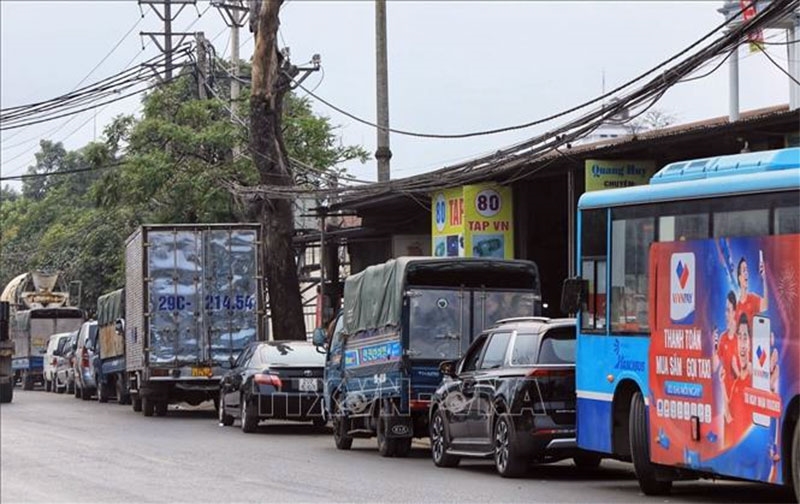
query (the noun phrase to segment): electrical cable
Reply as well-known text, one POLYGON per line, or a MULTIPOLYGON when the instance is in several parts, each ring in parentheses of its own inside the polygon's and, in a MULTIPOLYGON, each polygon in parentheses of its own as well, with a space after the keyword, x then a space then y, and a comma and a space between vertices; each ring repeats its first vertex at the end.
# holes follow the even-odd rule
POLYGON ((625 89, 690 51, 731 23, 738 16, 734 16, 725 21, 710 32, 690 45, 685 49, 635 78, 605 94, 564 111, 541 119, 511 126, 473 132, 454 134, 422 133, 392 128, 386 128, 357 116, 339 107, 310 91, 302 85, 298 86, 311 96, 332 109, 356 121, 374 128, 401 135, 425 138, 450 139, 458 139, 502 133, 527 128, 544 123, 569 114, 601 101, 612 96, 625 89))
POLYGON ((772 58, 767 52, 766 50, 762 50, 761 53, 777 68, 787 76, 791 80, 800 87, 800 82, 797 78, 792 75, 772 58))

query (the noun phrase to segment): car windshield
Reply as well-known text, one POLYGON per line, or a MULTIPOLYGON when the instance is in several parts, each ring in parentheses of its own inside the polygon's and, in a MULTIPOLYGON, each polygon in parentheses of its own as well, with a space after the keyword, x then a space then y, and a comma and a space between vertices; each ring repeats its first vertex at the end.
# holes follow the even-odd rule
POLYGON ((262 344, 259 351, 260 353, 261 361, 268 365, 287 366, 318 366, 322 367, 324 364, 325 355, 317 350, 315 346, 309 343, 294 341, 273 341, 262 344))
POLYGON ((409 292, 410 306, 410 354, 413 358, 442 360, 459 358, 461 352, 462 338, 468 342, 469 320, 469 293, 461 290, 440 290, 414 289, 409 292))

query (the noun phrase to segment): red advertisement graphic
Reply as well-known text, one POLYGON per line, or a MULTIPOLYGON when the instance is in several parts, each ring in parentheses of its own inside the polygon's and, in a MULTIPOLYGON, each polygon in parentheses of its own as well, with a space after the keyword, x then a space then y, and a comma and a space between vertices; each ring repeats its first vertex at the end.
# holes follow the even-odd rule
POLYGON ((722 239, 653 244, 650 255, 650 322, 652 331, 649 354, 649 415, 651 460, 660 464, 685 467, 753 480, 782 483, 780 423, 790 399, 800 393, 800 262, 800 235, 722 239))

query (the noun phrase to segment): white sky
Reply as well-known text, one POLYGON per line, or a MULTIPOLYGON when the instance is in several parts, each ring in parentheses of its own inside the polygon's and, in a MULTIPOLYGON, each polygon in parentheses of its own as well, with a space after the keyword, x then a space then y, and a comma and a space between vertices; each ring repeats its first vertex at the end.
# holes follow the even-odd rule
MULTIPOLYGON (((495 128, 526 122, 564 109, 600 94, 603 73, 609 90, 686 47, 723 21, 720 1, 621 2, 420 2, 390 1, 388 7, 388 41, 390 126, 420 132, 453 133, 495 128)), ((0 102, 3 108, 46 99, 69 92, 97 64, 141 16, 136 1, 5 1, 0 4, 0 102)), ((346 2, 291 0, 283 7, 281 33, 295 63, 308 61, 313 53, 321 53, 324 72, 313 75, 305 82, 324 98, 357 115, 375 121, 374 3, 367 0, 346 2)), ((406 177, 489 152, 530 137, 559 123, 539 128, 463 140, 427 140, 391 135, 392 178, 406 177)), ((95 113, 85 111, 67 123, 64 119, 0 134, 2 176, 22 174, 33 161, 40 137, 63 142, 68 149, 78 148, 95 137, 95 113)), ((708 78, 674 87, 656 107, 686 122, 728 114, 728 73, 726 65, 708 78)), ((762 55, 740 49, 741 110, 788 103, 789 80, 762 55)), ((160 19, 144 5, 147 16, 85 83, 91 83, 122 70, 128 62, 157 56, 157 48, 151 43, 143 53, 139 31, 161 31, 160 19)), ((174 23, 174 31, 202 30, 221 54, 230 55, 226 27, 213 7, 196 19, 209 5, 207 0, 198 0, 197 10, 188 6, 174 23)), ((338 124, 344 144, 360 144, 374 153, 376 141, 375 131, 315 102, 314 109, 338 124)), ((96 133, 115 115, 139 110, 136 96, 97 112, 96 133)), ((375 159, 364 165, 353 163, 347 167, 356 178, 376 179, 375 159)), ((246 26, 241 34, 243 60, 252 55, 252 38, 246 26)), ((770 46, 769 53, 785 68, 787 63, 786 46, 770 46)), ((768 40, 785 41, 784 31, 766 30, 768 40)))

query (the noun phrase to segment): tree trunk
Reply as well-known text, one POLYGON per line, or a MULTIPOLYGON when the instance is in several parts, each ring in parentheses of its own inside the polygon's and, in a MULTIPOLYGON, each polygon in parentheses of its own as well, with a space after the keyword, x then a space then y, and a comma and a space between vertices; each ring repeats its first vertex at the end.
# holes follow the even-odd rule
MULTIPOLYGON (((260 177, 260 183, 267 186, 292 185, 292 175, 287 159, 281 128, 283 96, 289 91, 290 78, 280 71, 283 62, 278 52, 276 39, 279 22, 278 15, 282 0, 263 1, 259 12, 252 69, 250 129, 251 154, 260 177)), ((265 247, 266 273, 273 334, 273 339, 306 340, 304 319, 293 246, 294 224, 291 200, 262 196, 252 203, 265 231, 265 247)))

